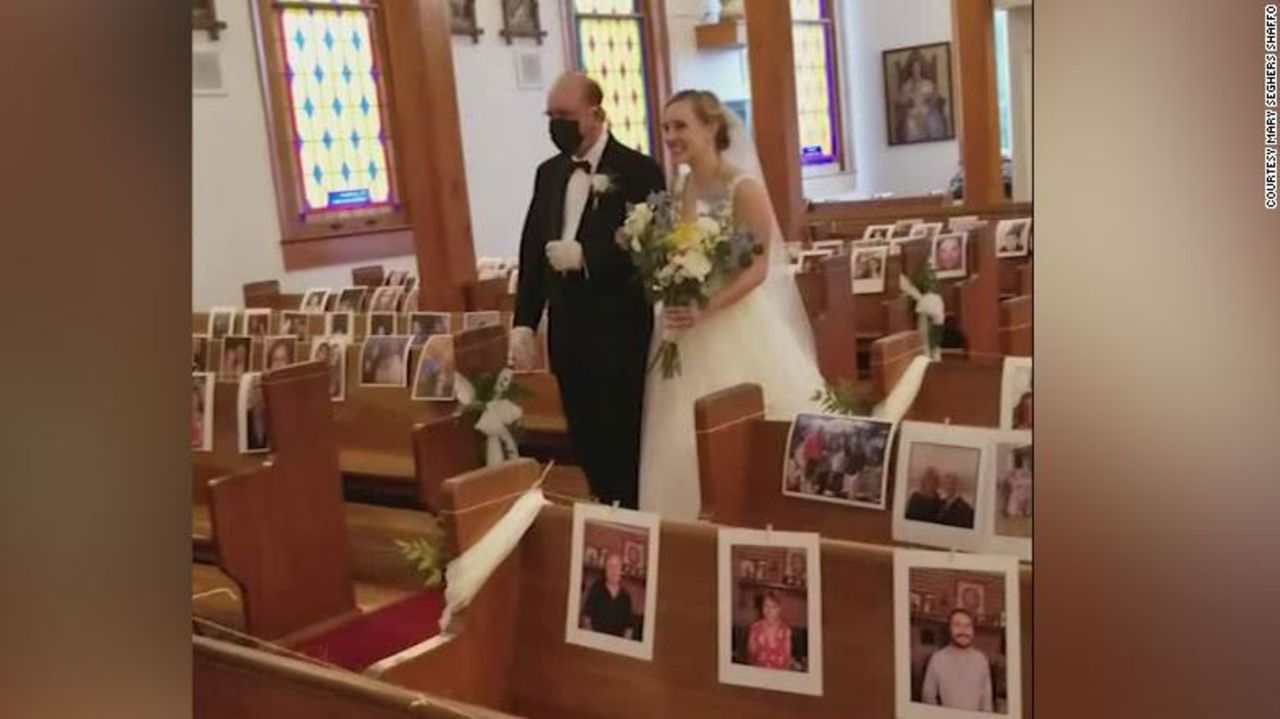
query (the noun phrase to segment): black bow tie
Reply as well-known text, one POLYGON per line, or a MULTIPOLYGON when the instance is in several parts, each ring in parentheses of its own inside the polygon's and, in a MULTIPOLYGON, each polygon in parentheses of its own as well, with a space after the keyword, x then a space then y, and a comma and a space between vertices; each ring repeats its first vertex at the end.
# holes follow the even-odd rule
POLYGON ((584 161, 574 161, 572 164, 572 171, 581 170, 590 175, 592 170, 591 164, 587 161, 583 160, 584 161))

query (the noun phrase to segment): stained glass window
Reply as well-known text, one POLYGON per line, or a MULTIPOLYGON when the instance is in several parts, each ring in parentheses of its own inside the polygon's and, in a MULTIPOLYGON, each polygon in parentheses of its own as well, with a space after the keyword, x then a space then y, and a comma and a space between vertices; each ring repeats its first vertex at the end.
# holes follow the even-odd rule
POLYGON ((803 165, 831 165, 839 162, 839 114, 835 88, 833 31, 829 5, 830 0, 791 0, 793 31, 793 45, 798 112, 799 135, 803 165))
POLYGON ((604 109, 609 118, 611 131, 619 141, 643 153, 651 153, 652 127, 650 105, 650 83, 647 64, 643 14, 638 6, 638 0, 574 0, 578 57, 578 66, 601 85, 604 92, 604 109))
POLYGON ((387 109, 384 72, 378 56, 374 5, 363 0, 316 0, 304 3, 277 3, 273 9, 282 72, 291 124, 289 145, 300 219, 319 213, 363 214, 359 210, 397 205, 387 109))

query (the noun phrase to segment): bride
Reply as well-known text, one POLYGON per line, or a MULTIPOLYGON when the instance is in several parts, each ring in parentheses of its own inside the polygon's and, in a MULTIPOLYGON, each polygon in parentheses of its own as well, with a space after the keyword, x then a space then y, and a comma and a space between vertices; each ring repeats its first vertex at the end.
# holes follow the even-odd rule
MULTIPOLYGON (((811 330, 793 277, 788 271, 782 236, 765 188, 753 144, 739 120, 709 91, 686 90, 675 95, 666 105, 662 126, 666 144, 675 163, 689 167, 672 185, 673 202, 685 220, 694 220, 728 206, 736 226, 749 232, 766 249, 762 256, 713 293, 707 307, 657 307, 656 326, 677 332, 682 372, 668 380, 655 367, 647 377, 641 444, 639 492, 641 509, 675 519, 696 520, 701 506, 694 421, 694 401, 705 395, 746 381, 762 385, 767 417, 788 420, 797 412, 817 410, 810 398, 824 383, 818 369, 811 330)), ((655 330, 651 358, 663 334, 655 330)))

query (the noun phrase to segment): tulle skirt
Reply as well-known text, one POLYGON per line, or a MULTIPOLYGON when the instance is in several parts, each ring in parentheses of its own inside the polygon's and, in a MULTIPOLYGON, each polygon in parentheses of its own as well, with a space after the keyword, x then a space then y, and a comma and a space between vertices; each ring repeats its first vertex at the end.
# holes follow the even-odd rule
MULTIPOLYGON (((641 444, 639 492, 641 509, 672 519, 695 520, 701 507, 693 407, 697 398, 744 382, 762 385, 767 418, 789 420, 798 412, 818 411, 811 397, 824 383, 813 356, 811 336, 808 347, 798 338, 794 320, 759 287, 733 305, 704 317, 697 326, 679 335, 681 373, 667 380, 656 366, 647 375, 641 444)), ((662 339, 660 307, 649 357, 653 357, 662 339)))

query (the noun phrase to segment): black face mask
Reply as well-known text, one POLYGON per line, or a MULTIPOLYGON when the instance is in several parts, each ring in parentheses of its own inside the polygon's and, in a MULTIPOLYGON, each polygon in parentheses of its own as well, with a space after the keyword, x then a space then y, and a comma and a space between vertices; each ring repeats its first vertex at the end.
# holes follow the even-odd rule
POLYGON ((550 120, 549 128, 551 140, 560 151, 567 155, 574 153, 581 144, 583 139, 576 120, 557 118, 550 120))

